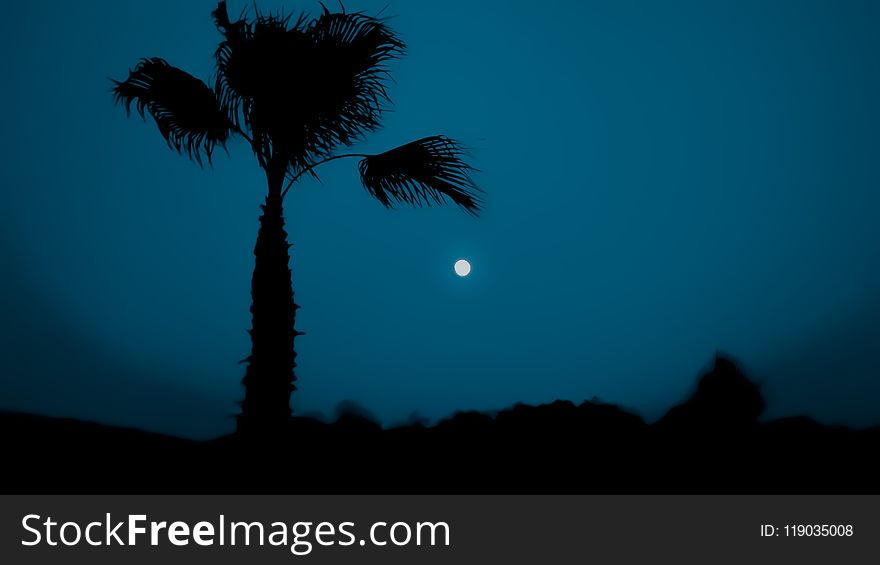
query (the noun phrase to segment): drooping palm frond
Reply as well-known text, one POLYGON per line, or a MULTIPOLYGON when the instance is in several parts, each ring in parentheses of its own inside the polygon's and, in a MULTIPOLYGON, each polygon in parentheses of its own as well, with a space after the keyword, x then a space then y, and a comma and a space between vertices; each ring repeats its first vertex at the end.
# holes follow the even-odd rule
POLYGON ((324 7, 323 13, 311 23, 307 33, 314 43, 317 76, 320 76, 320 91, 316 99, 321 105, 314 117, 316 134, 324 144, 323 151, 328 152, 338 145, 348 145, 378 127, 383 104, 389 101, 385 83, 389 76, 386 64, 404 53, 405 45, 385 23, 361 12, 349 13, 331 13, 324 7))
POLYGON ((130 114, 132 102, 136 105, 137 112, 144 118, 147 111, 152 115, 161 134, 171 148, 202 165, 202 154, 210 161, 216 145, 225 145, 230 133, 231 124, 227 114, 212 91, 205 83, 182 70, 172 66, 160 58, 141 59, 125 81, 114 81, 113 93, 115 102, 124 105, 126 113, 130 114))
POLYGON ((364 158, 359 164, 361 180, 367 191, 389 209, 396 201, 416 206, 445 203, 447 198, 470 214, 477 215, 481 208, 481 192, 471 178, 471 173, 476 170, 463 160, 464 152, 458 143, 444 136, 433 136, 417 140, 383 153, 364 158))
POLYGON ((251 130, 258 150, 266 156, 271 155, 283 157, 294 170, 303 170, 310 163, 330 155, 333 149, 341 145, 349 145, 366 133, 378 128, 382 105, 387 99, 384 81, 387 77, 386 62, 402 53, 405 46, 383 22, 361 13, 331 13, 325 8, 320 16, 310 21, 302 14, 295 20, 289 15, 257 14, 254 20, 248 22, 243 15, 236 21, 230 20, 225 2, 220 2, 213 14, 215 23, 224 37, 216 52, 217 67, 215 92, 225 106, 231 109, 234 117, 251 130))

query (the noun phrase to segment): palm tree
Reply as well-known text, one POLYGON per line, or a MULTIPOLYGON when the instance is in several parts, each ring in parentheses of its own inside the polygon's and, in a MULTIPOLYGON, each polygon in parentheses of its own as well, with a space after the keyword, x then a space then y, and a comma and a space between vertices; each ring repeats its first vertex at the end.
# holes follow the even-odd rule
POLYGON ((142 119, 149 111, 170 148, 200 164, 210 163, 214 150, 236 135, 248 142, 266 176, 268 187, 254 251, 255 265, 252 278, 251 349, 243 382, 245 389, 237 430, 252 437, 270 435, 286 428, 291 415, 290 394, 296 388, 294 339, 302 333, 295 330, 296 305, 293 296, 282 201, 292 185, 305 175, 316 176, 315 167, 336 159, 359 158, 360 179, 368 193, 389 209, 397 202, 417 206, 451 202, 474 216, 480 211, 481 193, 471 179, 472 168, 465 161, 461 145, 445 136, 425 137, 379 154, 339 153, 379 127, 383 106, 389 101, 386 89, 387 63, 403 54, 405 45, 383 20, 358 12, 331 12, 324 8, 318 17, 257 13, 250 19, 245 11, 234 21, 230 19, 224 0, 211 14, 223 39, 215 52, 216 70, 213 87, 159 58, 143 58, 124 81, 113 81, 114 99, 130 113, 133 102, 142 119))

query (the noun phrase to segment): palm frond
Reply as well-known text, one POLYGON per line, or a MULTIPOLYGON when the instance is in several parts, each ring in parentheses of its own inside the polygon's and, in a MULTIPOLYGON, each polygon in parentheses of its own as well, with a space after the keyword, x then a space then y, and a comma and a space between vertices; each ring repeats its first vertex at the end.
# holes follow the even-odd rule
POLYGON ((387 70, 383 65, 390 60, 397 58, 405 53, 406 45, 381 19, 369 16, 362 12, 343 12, 332 13, 324 7, 322 14, 309 25, 308 33, 318 47, 330 50, 338 50, 339 62, 345 64, 353 75, 371 79, 383 79, 387 77, 387 70))
POLYGON ((229 118, 211 89, 205 83, 182 70, 172 66, 160 58, 141 59, 125 81, 114 81, 113 93, 115 102, 123 105, 130 116, 132 103, 143 119, 148 111, 154 119, 161 134, 171 148, 202 165, 202 154, 210 161, 216 145, 224 146, 229 137, 231 125, 229 118))
POLYGON ((416 206, 446 203, 447 198, 470 214, 476 215, 480 212, 482 203, 481 191, 472 180, 471 173, 476 170, 464 161, 464 152, 459 144, 444 136, 433 136, 414 141, 381 154, 366 157, 359 164, 361 180, 367 191, 386 207, 391 208, 396 201, 416 206))
POLYGON ((315 98, 319 105, 312 126, 319 141, 319 152, 326 154, 339 145, 349 145, 366 133, 378 128, 383 104, 389 101, 385 83, 389 76, 386 63, 402 55, 406 46, 384 22, 360 12, 349 13, 345 12, 331 13, 324 7, 323 13, 312 22, 307 32, 314 44, 315 72, 318 87, 315 98))

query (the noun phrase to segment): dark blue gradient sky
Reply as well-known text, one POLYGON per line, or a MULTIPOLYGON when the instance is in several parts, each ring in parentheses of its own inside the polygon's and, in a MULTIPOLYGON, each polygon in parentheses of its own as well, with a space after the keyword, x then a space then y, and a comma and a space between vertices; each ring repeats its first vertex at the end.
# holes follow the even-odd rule
MULTIPOLYGON (((377 152, 425 134, 446 133, 470 145, 488 201, 485 215, 477 221, 451 208, 386 211, 360 188, 354 162, 336 161, 320 171, 324 183, 301 182, 287 202, 299 327, 309 334, 298 341, 300 390, 292 398, 295 412, 332 414, 337 402, 352 399, 388 423, 405 421, 413 411, 432 419, 459 409, 495 409, 514 403, 599 397, 654 417, 689 392, 698 373, 718 349, 732 353, 763 383, 772 416, 805 412, 830 423, 880 424, 880 388, 876 352, 880 350, 880 159, 880 3, 869 1, 758 0, 639 2, 625 0, 552 2, 446 0, 393 2, 386 12, 411 49, 394 67, 393 111, 362 149, 377 152), (473 261, 473 276, 459 280, 451 268, 459 256, 473 261)), ((1 24, 0 240, 3 261, 0 408, 73 416, 201 437, 232 430, 248 342, 251 255, 265 181, 245 143, 237 142, 206 171, 167 150, 152 121, 127 120, 110 98, 108 77, 122 78, 140 56, 160 56, 207 80, 218 36, 209 17, 215 1, 93 2, 20 2, 5 8, 1 24)), ((351 0, 347 7, 376 13, 387 1, 351 0)), ((285 5, 317 12, 316 1, 285 5)), ((230 2, 234 14, 246 3, 230 2)))

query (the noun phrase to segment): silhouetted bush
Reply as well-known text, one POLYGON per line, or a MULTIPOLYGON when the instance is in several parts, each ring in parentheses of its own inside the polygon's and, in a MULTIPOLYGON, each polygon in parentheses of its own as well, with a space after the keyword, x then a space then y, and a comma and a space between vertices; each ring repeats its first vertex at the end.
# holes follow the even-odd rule
POLYGON ((695 393, 684 403, 671 409, 657 424, 660 428, 669 427, 692 430, 696 432, 710 430, 714 432, 747 428, 757 425, 758 419, 766 406, 758 386, 747 378, 731 358, 719 354, 715 360, 713 368, 699 379, 695 393))

